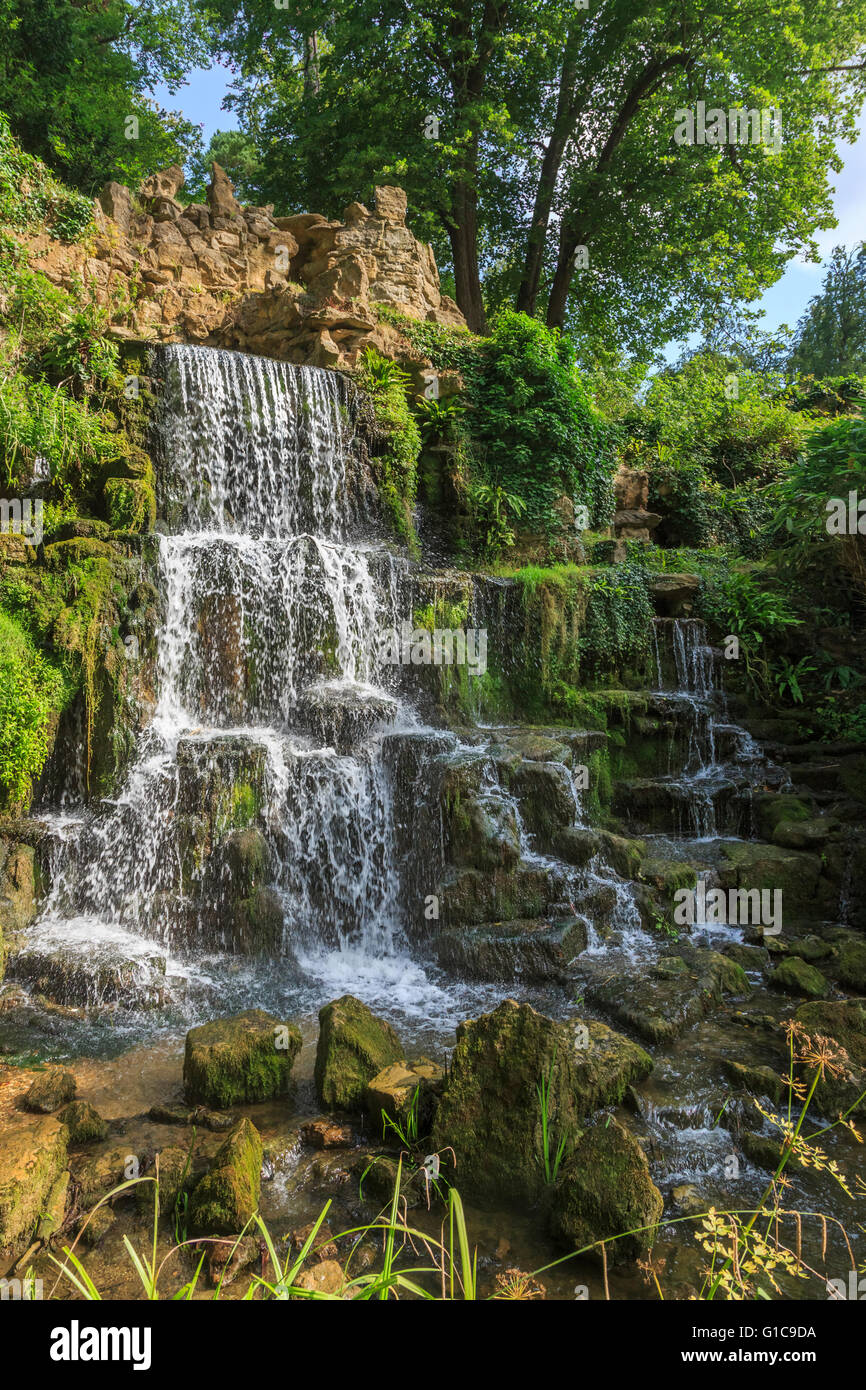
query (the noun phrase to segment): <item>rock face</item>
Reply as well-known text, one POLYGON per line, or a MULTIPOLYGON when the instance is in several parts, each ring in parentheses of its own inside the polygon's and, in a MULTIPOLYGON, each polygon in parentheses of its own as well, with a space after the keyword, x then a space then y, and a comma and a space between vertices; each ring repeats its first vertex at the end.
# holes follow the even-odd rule
POLYGON ((647 1074, 653 1063, 643 1050, 599 1024, 559 1023, 543 1016, 528 1005, 506 1000, 491 1013, 459 1025, 445 1094, 437 1112, 432 1141, 435 1150, 452 1146, 456 1154, 460 1188, 483 1200, 534 1201, 542 1194, 544 1183, 542 1115, 539 1086, 543 1078, 548 1080, 548 1111, 553 1153, 564 1140, 566 1155, 573 1151, 581 1132, 581 1118, 599 1106, 620 1100, 627 1086, 647 1074))
POLYGON ((257 1211, 261 1187, 262 1145, 259 1133, 250 1121, 244 1117, 230 1132, 216 1155, 209 1171, 196 1186, 190 1202, 189 1215, 192 1229, 201 1233, 238 1234, 257 1211))
POLYGON ((281 1021, 259 1009, 250 1009, 236 1016, 215 1020, 192 1030, 187 1034, 183 1075, 187 1100, 226 1109, 238 1103, 254 1103, 285 1094, 288 1090, 292 1066, 301 1046, 301 1035, 296 1025, 281 1021))
POLYGON ((97 234, 87 245, 66 245, 43 234, 28 238, 24 246, 34 268, 67 289, 76 278, 93 284, 98 303, 110 308, 112 299, 133 305, 111 330, 120 338, 197 342, 237 348, 297 363, 352 366, 368 345, 429 365, 396 329, 378 320, 378 305, 387 305, 414 319, 465 327, 465 321, 453 301, 442 295, 431 247, 418 241, 406 226, 406 194, 396 187, 377 188, 372 211, 355 202, 345 210, 342 223, 306 212, 274 220, 272 207, 242 207, 224 170, 214 162, 205 205, 179 202, 184 175, 178 165, 152 175, 141 184, 138 206, 129 189, 114 181, 106 184, 94 206, 97 234))
POLYGON ((56 1118, 46 1116, 36 1121, 7 1124, 0 1135, 0 1251, 22 1246, 34 1231, 41 1213, 48 1209, 48 1199, 66 1165, 67 1157, 68 1131, 56 1118))
POLYGON ((348 995, 325 1006, 319 1013, 320 1030, 315 1067, 315 1081, 320 1104, 329 1109, 360 1110, 364 1108, 368 1084, 388 1065, 403 1060, 404 1051, 397 1035, 391 1025, 375 1016, 366 1006, 353 997, 348 995))

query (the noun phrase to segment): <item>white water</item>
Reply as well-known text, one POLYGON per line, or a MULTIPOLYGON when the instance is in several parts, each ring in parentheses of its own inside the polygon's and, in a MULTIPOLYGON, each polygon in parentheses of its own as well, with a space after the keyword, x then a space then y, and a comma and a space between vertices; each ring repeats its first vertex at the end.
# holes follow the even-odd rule
POLYGON ((398 560, 347 540, 352 510, 348 475, 349 401, 345 383, 337 374, 208 349, 171 346, 161 352, 166 381, 161 415, 163 507, 175 530, 159 539, 163 618, 158 634, 158 697, 155 715, 119 795, 93 812, 69 819, 55 837, 52 891, 46 909, 30 932, 29 948, 50 955, 62 941, 65 953, 145 957, 158 940, 166 963, 166 988, 190 975, 172 953, 206 957, 212 942, 198 939, 193 897, 205 886, 186 870, 179 824, 194 821, 196 801, 252 772, 260 799, 258 810, 271 849, 273 881, 284 910, 285 952, 318 976, 353 976, 364 960, 367 974, 395 978, 391 959, 403 949, 391 831, 390 791, 375 729, 351 753, 340 753, 310 735, 298 713, 299 698, 312 689, 320 700, 379 701, 406 726, 413 718, 387 695, 391 669, 377 669, 375 632, 397 624, 398 560), (328 967, 328 951, 344 959, 328 967))

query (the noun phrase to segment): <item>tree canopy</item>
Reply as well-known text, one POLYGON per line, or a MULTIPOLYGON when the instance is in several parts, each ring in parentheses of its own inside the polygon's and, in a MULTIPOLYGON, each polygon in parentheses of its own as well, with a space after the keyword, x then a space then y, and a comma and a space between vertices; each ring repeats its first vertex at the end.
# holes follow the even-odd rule
POLYGON ((210 63, 209 28, 204 13, 188 0, 77 0, 0 0, 0 107, 8 117, 11 130, 27 152, 39 156, 66 181, 84 192, 93 193, 111 176, 135 185, 142 177, 173 162, 184 162, 200 143, 200 129, 176 113, 164 111, 152 97, 160 82, 174 92, 192 67, 210 63))
POLYGON ((743 0, 455 0, 443 5, 423 0, 257 0, 202 0, 221 29, 221 46, 238 68, 233 102, 261 157, 262 190, 285 211, 299 200, 334 214, 384 179, 406 186, 417 231, 430 236, 453 277, 456 297, 472 328, 483 330, 490 310, 505 303, 573 329, 581 338, 646 350, 718 316, 726 304, 755 297, 778 277, 797 249, 815 257, 814 231, 832 225, 830 174, 840 167, 835 142, 852 138, 866 80, 862 58, 866 21, 865 1, 745 4, 743 0), (780 112, 782 143, 677 143, 677 111, 716 108, 780 112))

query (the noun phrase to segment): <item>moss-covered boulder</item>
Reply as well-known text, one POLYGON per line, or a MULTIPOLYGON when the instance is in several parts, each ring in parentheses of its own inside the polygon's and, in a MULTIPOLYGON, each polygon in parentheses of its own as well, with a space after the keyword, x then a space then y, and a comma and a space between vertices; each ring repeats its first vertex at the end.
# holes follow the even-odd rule
POLYGON ((715 1003, 720 1003, 726 994, 744 997, 752 991, 744 970, 731 958, 709 949, 695 947, 682 939, 677 945, 676 952, 662 958, 652 974, 643 969, 613 974, 601 959, 582 958, 579 964, 587 998, 615 1020, 633 1029, 651 1043, 662 1043, 680 1035, 686 1028, 700 1020, 715 1003))
POLYGON ((380 1019, 362 1002, 349 994, 324 1006, 319 1013, 320 1030, 315 1065, 315 1084, 320 1103, 327 1109, 361 1110, 365 1106, 368 1083, 388 1065, 403 1060, 404 1050, 395 1031, 387 1021, 380 1019))
POLYGON ((39 1074, 24 1096, 23 1104, 26 1109, 34 1113, 51 1114, 75 1098, 76 1088, 75 1077, 69 1072, 61 1069, 54 1068, 39 1074))
POLYGON ((263 1151, 261 1138, 256 1128, 247 1118, 243 1118, 231 1130, 218 1151, 208 1172, 195 1187, 189 1205, 190 1229, 201 1234, 238 1234, 257 1211, 260 1194, 263 1151))
POLYGON ((866 994, 866 942, 850 938, 842 941, 837 945, 832 965, 832 969, 840 983, 846 988, 854 991, 858 994, 866 994))
POLYGON ((866 1037, 866 999, 831 1002, 808 1002, 798 1007, 794 1018, 805 1027, 809 1035, 829 1038, 848 1056, 837 1076, 826 1071, 816 1090, 815 1102, 824 1114, 835 1117, 851 1108, 854 1115, 866 1115, 866 1037))
POLYGON ((791 994, 809 998, 824 998, 829 990, 828 982, 819 970, 801 958, 788 954, 769 975, 768 982, 772 988, 791 994))
POLYGON ((464 978, 510 981, 566 981, 570 976, 570 965, 588 946, 588 932, 586 922, 581 916, 554 922, 546 918, 476 925, 465 930, 447 930, 438 934, 433 943, 440 966, 464 978))
POLYGON ((249 1009, 237 1015, 214 1020, 187 1033, 183 1073, 186 1098, 189 1102, 224 1108, 243 1103, 255 1103, 288 1093, 292 1066, 301 1046, 301 1036, 296 1024, 282 1021, 260 1009, 249 1009))
POLYGON ((521 761, 505 769, 506 781, 518 799, 524 825, 540 847, 551 847, 561 829, 571 824, 575 817, 574 793, 569 773, 561 763, 549 762, 521 761))
POLYGON ((76 1100, 68 1104, 59 1112, 58 1117, 68 1127, 70 1144, 77 1145, 105 1140, 109 1126, 92 1105, 82 1100, 76 1100))
POLYGON ((652 1245, 663 1210, 663 1198, 651 1177, 645 1153, 633 1135, 614 1119, 598 1121, 582 1135, 564 1166, 550 1198, 550 1224, 555 1237, 570 1248, 577 1250, 614 1236, 624 1237, 607 1245, 607 1258, 612 1261, 636 1257, 652 1245))
POLYGON ((544 1186, 544 1150, 540 1085, 546 1082, 550 1158, 563 1140, 568 1154, 580 1134, 582 1117, 595 1108, 619 1099, 629 1084, 647 1073, 652 1064, 647 1054, 600 1023, 557 1022, 538 1013, 530 1006, 507 999, 492 1012, 460 1024, 445 1093, 436 1115, 432 1143, 434 1149, 454 1148, 462 1189, 483 1200, 536 1201, 544 1186))
POLYGON ((719 865, 719 880, 722 888, 781 890, 782 907, 785 921, 814 918, 815 912, 834 909, 837 894, 828 880, 822 878, 822 863, 819 855, 777 846, 745 841, 728 842, 724 846, 724 856, 719 865))
POLYGON ((55 1116, 46 1116, 35 1120, 5 1123, 0 1131, 0 1251, 20 1248, 30 1239, 67 1162, 68 1130, 55 1116))
POLYGON ((640 1046, 600 1021, 573 1019, 571 1025, 575 1031, 575 1077, 578 1112, 587 1115, 602 1107, 621 1102, 628 1088, 645 1078, 652 1071, 654 1064, 652 1057, 640 1046))

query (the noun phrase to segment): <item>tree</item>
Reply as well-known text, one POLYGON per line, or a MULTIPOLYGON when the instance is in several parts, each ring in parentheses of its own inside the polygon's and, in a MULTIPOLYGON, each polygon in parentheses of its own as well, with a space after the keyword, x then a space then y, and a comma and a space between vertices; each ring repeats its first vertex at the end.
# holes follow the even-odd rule
POLYGON ((209 63, 208 26, 202 13, 185 0, 41 0, 0 0, 0 108, 8 114, 11 130, 26 151, 39 156, 69 184, 92 194, 111 176, 133 184, 155 169, 184 160, 200 143, 200 130, 180 115, 162 110, 151 95, 161 81, 175 92, 191 67, 209 63))
POLYGON ((288 0, 284 10, 265 0, 210 0, 223 27, 223 47, 239 68, 234 99, 245 130, 256 140, 273 200, 301 195, 332 214, 385 178, 405 184, 418 230, 430 235, 453 269, 456 296, 472 328, 484 330, 488 308, 507 302, 599 344, 613 335, 642 351, 692 330, 736 301, 756 297, 798 249, 815 256, 812 233, 832 220, 828 171, 840 167, 835 142, 853 137, 855 116, 863 100, 866 0, 815 0, 807 5, 768 0, 645 0, 505 0, 288 0), (781 110, 784 138, 777 152, 755 141, 691 144, 675 140, 679 113, 702 101, 711 109, 781 110))
POLYGON ((798 323, 789 365, 793 373, 818 377, 833 377, 866 373, 866 242, 848 251, 842 246, 835 247, 824 277, 821 293, 812 298, 805 313, 798 323))

